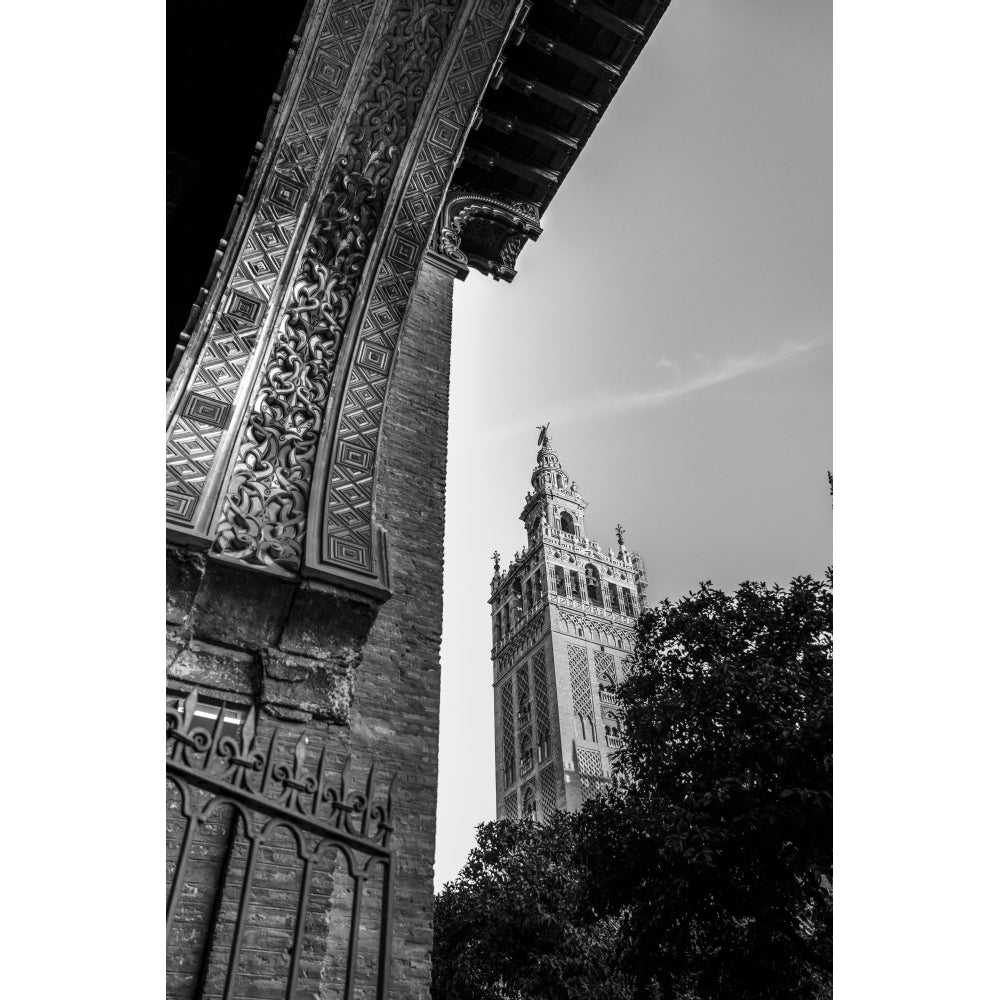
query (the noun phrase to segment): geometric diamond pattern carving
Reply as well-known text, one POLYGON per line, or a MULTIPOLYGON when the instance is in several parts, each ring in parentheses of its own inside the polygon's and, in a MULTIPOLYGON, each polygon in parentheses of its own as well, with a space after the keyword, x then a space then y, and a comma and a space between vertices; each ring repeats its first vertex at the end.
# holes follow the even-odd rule
POLYGON ((574 714, 594 718, 592 689, 586 648, 568 644, 567 648, 571 679, 571 686, 574 714))
POLYGON ((545 655, 543 651, 539 651, 532 657, 532 669, 534 686, 536 717, 537 742, 540 746, 549 739, 550 728, 549 705, 545 655))
POLYGON ((613 682, 617 682, 617 677, 614 658, 605 652, 597 651, 595 654, 595 669, 600 683, 605 676, 613 682))
MULTIPOLYGON (((210 425, 219 428, 226 428, 231 410, 231 405, 196 393, 190 393, 183 409, 184 416, 196 422, 210 425)), ((194 449, 201 447, 192 442, 188 449, 190 454, 194 453, 194 449)))
POLYGON ((595 777, 602 777, 601 760, 600 753, 590 748, 577 748, 577 754, 580 774, 595 777))
POLYGON ((502 732, 503 736, 502 745, 504 774, 513 773, 515 756, 515 739, 513 709, 513 697, 512 684, 509 680, 502 689, 501 698, 502 732))
MULTIPOLYGON (((387 260, 396 254, 414 266, 422 245, 411 246, 384 210, 458 10, 458 0, 428 2, 391 4, 351 112, 308 237, 306 252, 276 330, 248 416, 217 531, 215 550, 247 563, 295 573, 301 568, 310 488, 334 373, 368 260, 380 230, 390 226, 392 235, 387 260)), ((372 570, 371 540, 354 536, 361 517, 347 498, 357 492, 371 495, 377 423, 366 422, 371 401, 384 398, 395 345, 391 331, 397 334, 412 280, 396 288, 398 301, 373 301, 367 318, 368 330, 354 349, 347 383, 348 412, 355 434, 337 443, 333 459, 348 475, 334 490, 341 533, 324 544, 326 558, 354 570, 372 570)), ((272 199, 290 212, 298 206, 300 192, 282 177, 271 186, 272 199)), ((340 77, 326 62, 314 60, 310 67, 326 88, 340 77)))
MULTIPOLYGON (((339 104, 343 87, 374 6, 374 0, 333 0, 322 22, 314 53, 296 94, 287 96, 292 105, 260 195, 246 237, 229 275, 218 309, 210 324, 185 392, 226 407, 227 419, 260 338, 268 304, 275 292, 281 268, 300 219, 303 196, 313 178, 339 104)), ((224 439, 218 423, 212 429, 190 418, 188 395, 168 429, 167 460, 168 520, 190 525, 203 491, 207 474, 224 439)))
POLYGON ((517 820, 518 816, 518 810, 517 797, 516 792, 505 797, 505 806, 504 810, 506 819, 511 820, 517 820))
POLYGON ((471 17, 425 136, 403 197, 390 244, 378 270, 345 387, 339 423, 333 434, 326 492, 325 546, 320 561, 344 565, 336 554, 338 543, 347 543, 372 555, 374 476, 379 433, 400 330, 418 266, 453 169, 458 148, 477 99, 484 86, 509 23, 514 0, 484 0, 471 17), (368 457, 365 469, 342 460, 344 444, 368 457))
POLYGON ((540 805, 541 819, 547 819, 556 809, 557 791, 555 768, 551 763, 541 771, 539 777, 540 805))
POLYGON ((588 799, 593 797, 607 781, 602 770, 600 753, 590 748, 582 748, 577 746, 577 757, 583 798, 588 799))

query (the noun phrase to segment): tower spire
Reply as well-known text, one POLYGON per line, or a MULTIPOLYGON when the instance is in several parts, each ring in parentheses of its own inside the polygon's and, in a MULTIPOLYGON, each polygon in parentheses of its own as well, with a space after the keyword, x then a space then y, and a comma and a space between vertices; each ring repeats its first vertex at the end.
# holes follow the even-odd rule
POLYGON ((537 427, 539 431, 538 442, 539 449, 536 458, 536 465, 531 478, 531 482, 536 494, 544 492, 546 488, 554 488, 565 487, 568 483, 568 479, 563 470, 558 455, 554 449, 549 431, 550 423, 548 422, 537 427))

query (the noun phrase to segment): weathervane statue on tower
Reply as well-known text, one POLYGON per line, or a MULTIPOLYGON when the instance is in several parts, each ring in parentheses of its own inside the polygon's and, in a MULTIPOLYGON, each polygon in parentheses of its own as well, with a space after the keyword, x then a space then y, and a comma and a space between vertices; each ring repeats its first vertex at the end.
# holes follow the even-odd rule
POLYGON ((550 422, 536 427, 540 432, 538 440, 538 445, 545 448, 549 447, 548 427, 550 426, 550 422))

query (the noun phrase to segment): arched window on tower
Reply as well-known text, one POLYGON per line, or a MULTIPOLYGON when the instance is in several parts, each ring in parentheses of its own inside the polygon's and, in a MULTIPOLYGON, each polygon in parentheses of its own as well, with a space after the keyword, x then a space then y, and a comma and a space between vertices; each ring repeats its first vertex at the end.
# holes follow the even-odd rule
POLYGON ((519 727, 525 727, 530 723, 531 715, 530 702, 526 692, 521 691, 519 696, 518 709, 518 721, 519 727))
POLYGON ((603 608, 604 604, 601 588, 601 582, 596 567, 592 564, 587 564, 585 568, 585 577, 588 601, 593 605, 603 608))
POLYGON ((556 595, 564 597, 566 596, 566 589, 565 572, 563 566, 555 566, 556 595))
POLYGON ((532 750, 531 738, 530 733, 526 732, 522 734, 520 744, 520 774, 522 777, 532 770, 534 763, 534 758, 532 750))
POLYGON ((513 757, 509 754, 505 754, 504 759, 504 779, 505 787, 514 783, 515 777, 515 770, 513 757))
POLYGON ((608 586, 611 610, 617 614, 621 614, 621 606, 617 586, 613 583, 609 583, 608 586))
POLYGON ((631 617, 635 617, 635 610, 633 602, 632 594, 629 588, 622 586, 621 591, 623 600, 625 615, 631 617))
POLYGON ((571 534, 575 534, 575 523, 572 515, 565 511, 560 514, 560 527, 562 531, 571 534))
POLYGON ((537 819, 537 809, 534 789, 529 785, 524 787, 522 794, 522 818, 534 821, 537 819))
POLYGON ((577 738, 584 741, 591 742, 595 742, 595 732, 593 718, 589 715, 577 713, 576 718, 576 724, 577 738))

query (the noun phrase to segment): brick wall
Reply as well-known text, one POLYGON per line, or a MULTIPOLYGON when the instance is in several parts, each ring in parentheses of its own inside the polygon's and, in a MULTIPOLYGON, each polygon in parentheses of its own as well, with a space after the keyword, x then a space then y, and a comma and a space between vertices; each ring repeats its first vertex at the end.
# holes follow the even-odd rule
MULTIPOLYGON (((450 347, 452 273, 429 261, 418 276, 403 330, 382 428, 376 506, 388 537, 393 595, 383 606, 327 585, 284 580, 221 563, 192 550, 168 546, 167 687, 182 692, 192 687, 229 701, 264 706, 259 739, 278 726, 283 736, 278 751, 289 761, 297 735, 307 733, 313 762, 324 743, 333 768, 351 753, 361 771, 376 763, 376 799, 383 799, 392 773, 398 774, 393 804, 395 877, 391 996, 418 999, 429 995, 437 772, 445 480, 450 347)), ((168 947, 168 997, 188 998, 203 984, 205 997, 221 996, 249 847, 243 827, 227 809, 196 832, 168 947)), ((254 1000, 283 996, 303 865, 288 835, 279 834, 259 853, 234 996, 254 1000)), ((307 911, 299 997, 341 997, 352 888, 342 863, 318 862, 307 911)), ((361 914, 355 996, 374 996, 377 969, 380 868, 366 884, 361 914)), ((177 790, 168 783, 168 881, 172 878, 184 827, 177 790)))
POLYGON ((386 769, 399 772, 396 830, 399 845, 395 906, 393 998, 429 996, 438 751, 445 489, 450 354, 452 274, 426 261, 416 283, 404 329, 383 429, 376 509, 383 512, 389 541, 393 596, 382 608, 373 626, 358 675, 350 721, 350 748, 361 756, 377 755, 386 769))

